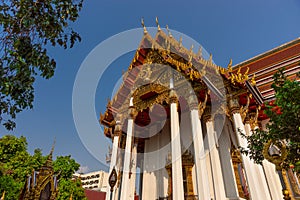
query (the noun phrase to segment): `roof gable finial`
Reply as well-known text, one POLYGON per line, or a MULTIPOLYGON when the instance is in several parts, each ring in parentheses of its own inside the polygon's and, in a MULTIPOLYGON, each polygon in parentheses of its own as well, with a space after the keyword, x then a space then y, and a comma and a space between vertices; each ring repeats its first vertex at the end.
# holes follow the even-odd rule
POLYGON ((227 67, 228 71, 231 72, 232 72, 232 60, 231 58, 227 67))
POLYGON ((190 51, 191 54, 193 51, 194 45, 192 44, 189 51, 190 51))
POLYGON ((202 46, 200 45, 197 53, 197 57, 200 58, 202 57, 202 46))
POLYGON ((158 21, 158 17, 156 17, 156 22, 158 30, 159 32, 161 29, 158 21))
POLYGON ((171 31, 169 29, 168 25, 166 25, 166 28, 168 32, 169 37, 172 38, 173 37, 171 31))
POLYGON ((148 33, 147 32, 147 30, 144 23, 144 18, 142 16, 141 20, 141 24, 144 30, 144 34, 148 33))
POLYGON ((213 60, 212 56, 213 57, 211 52, 209 58, 209 62, 211 65, 213 61, 211 60, 213 60))
POLYGON ((182 36, 180 36, 179 43, 179 48, 183 47, 182 46, 182 36))
POLYGON ((50 152, 46 161, 45 166, 48 167, 52 167, 53 154, 56 142, 56 138, 54 138, 54 141, 50 152))

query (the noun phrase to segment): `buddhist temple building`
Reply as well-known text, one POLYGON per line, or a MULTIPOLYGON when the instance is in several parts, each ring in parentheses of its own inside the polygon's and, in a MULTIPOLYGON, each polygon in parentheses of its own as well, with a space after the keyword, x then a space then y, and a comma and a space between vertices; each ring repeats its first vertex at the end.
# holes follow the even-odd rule
POLYGON ((110 160, 110 173, 114 167, 117 171, 118 177, 116 187, 107 190, 106 199, 120 200, 127 200, 134 199, 136 192, 142 200, 172 199, 177 200, 227 200, 251 199, 256 200, 276 200, 283 199, 281 184, 274 165, 267 161, 262 165, 257 165, 247 156, 240 153, 239 147, 247 147, 247 141, 240 133, 251 135, 253 129, 260 126, 262 121, 266 119, 261 110, 264 101, 274 98, 274 93, 271 89, 272 75, 280 68, 285 67, 292 78, 299 71, 300 49, 300 40, 298 39, 260 55, 234 66, 229 62, 228 66, 222 67, 215 64, 211 56, 206 59, 202 56, 202 47, 196 54, 192 47, 188 49, 182 45, 182 39, 175 39, 169 30, 161 29, 157 22, 157 32, 154 37, 149 34, 143 22, 144 35, 126 72, 123 76, 123 82, 117 92, 108 103, 106 111, 100 117, 100 122, 105 128, 104 135, 112 140, 112 148, 110 160))

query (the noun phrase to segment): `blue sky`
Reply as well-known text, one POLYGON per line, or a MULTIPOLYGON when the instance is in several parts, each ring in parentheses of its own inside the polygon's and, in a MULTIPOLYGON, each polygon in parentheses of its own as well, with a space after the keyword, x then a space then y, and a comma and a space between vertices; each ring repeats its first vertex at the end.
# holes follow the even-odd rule
MULTIPOLYGON (((37 79, 35 86, 35 99, 34 108, 18 115, 17 122, 17 127, 12 133, 18 136, 22 135, 27 136, 30 153, 35 148, 42 148, 44 155, 49 152, 55 137, 56 143, 55 155, 71 155, 83 166, 88 166, 89 171, 105 169, 104 165, 92 156, 81 142, 74 124, 72 112, 72 96, 73 86, 77 72, 81 64, 90 52, 100 43, 111 36, 130 29, 141 27, 140 20, 144 16, 146 26, 155 26, 155 19, 157 15, 162 28, 167 24, 170 28, 188 35, 202 45, 208 52, 213 54, 214 63, 226 67, 231 57, 236 64, 294 39, 300 36, 300 0, 257 0, 247 1, 243 0, 183 1, 99 1, 85 0, 79 20, 72 25, 80 34, 83 41, 70 50, 65 50, 57 48, 50 48, 51 55, 57 60, 57 69, 53 78, 49 80, 37 79)), ((99 83, 95 99, 95 111, 99 119, 99 113, 105 110, 107 99, 111 94, 111 90, 131 61, 131 54, 127 54, 111 64, 104 77, 99 83)), ((99 142, 99 154, 105 154, 109 142, 101 133, 99 124, 99 142)), ((0 128, 1 135, 9 133, 0 128)))

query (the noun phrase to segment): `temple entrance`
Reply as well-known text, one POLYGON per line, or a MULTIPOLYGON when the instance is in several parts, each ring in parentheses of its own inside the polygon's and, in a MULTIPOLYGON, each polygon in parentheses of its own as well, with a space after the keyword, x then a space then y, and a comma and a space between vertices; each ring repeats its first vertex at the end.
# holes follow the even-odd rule
MULTIPOLYGON (((182 172, 183 178, 184 196, 185 200, 194 200, 199 199, 196 197, 198 196, 194 194, 193 182, 192 175, 192 169, 194 165, 194 160, 193 156, 189 150, 186 150, 182 156, 182 172)), ((172 198, 172 165, 170 164, 169 163, 166 167, 169 176, 168 187, 168 196, 164 198, 158 198, 161 199, 166 199, 171 200, 172 198)))

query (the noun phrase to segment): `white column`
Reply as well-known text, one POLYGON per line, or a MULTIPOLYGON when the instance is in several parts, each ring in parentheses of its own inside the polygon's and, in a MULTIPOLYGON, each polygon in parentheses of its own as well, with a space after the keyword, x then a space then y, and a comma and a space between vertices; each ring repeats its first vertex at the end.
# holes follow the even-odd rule
POLYGON ((130 182, 129 177, 130 168, 131 156, 131 152, 133 133, 133 127, 134 123, 135 111, 134 106, 133 108, 132 97, 130 101, 129 113, 127 129, 126 143, 125 147, 124 158, 123 172, 122 179, 121 198, 122 200, 129 199, 130 182))
POLYGON ((210 200, 210 190, 208 176, 208 172, 206 167, 206 163, 203 139, 202 134, 202 129, 199 117, 198 110, 199 109, 192 109, 190 115, 191 113, 191 121, 193 138, 195 154, 195 158, 196 176, 197 184, 198 198, 202 200, 210 200))
MULTIPOLYGON (((242 154, 242 160, 244 167, 248 185, 249 187, 250 195, 251 199, 255 200, 258 199, 262 199, 259 187, 261 187, 257 182, 256 174, 254 171, 254 165, 253 161, 251 161, 249 157, 244 154, 242 154)), ((233 114, 233 120, 235 128, 235 130, 237 134, 238 145, 244 148, 247 148, 247 142, 246 138, 243 138, 240 133, 241 132, 245 134, 246 133, 244 125, 240 114, 238 111, 234 111, 233 114)))
MULTIPOLYGON (((282 186, 279 177, 278 173, 274 164, 266 160, 263 160, 263 167, 264 171, 267 181, 269 188, 271 194, 272 200, 281 199, 283 198, 282 191, 282 186)), ((266 131, 266 124, 267 124, 269 120, 265 120, 263 121, 262 122, 262 129, 266 131)))
MULTIPOLYGON (((117 159, 117 152, 118 148, 119 136, 114 136, 113 143, 112 152, 110 166, 109 175, 112 171, 113 167, 115 167, 117 159)), ((111 190, 110 192, 110 187, 108 184, 106 195, 106 200, 109 200, 110 198, 111 190)))
POLYGON ((179 118, 177 108, 177 100, 178 102, 177 96, 174 90, 173 89, 170 93, 170 110, 171 116, 170 114, 171 128, 171 133, 172 165, 172 192, 173 200, 183 200, 184 198, 183 179, 182 172, 182 168, 181 147, 180 137, 179 124, 179 118))
POLYGON ((283 198, 282 191, 282 186, 280 181, 278 172, 277 172, 274 164, 269 162, 270 161, 264 160, 263 161, 263 167, 266 177, 270 191, 272 199, 273 200, 281 199, 283 198))
POLYGON ((135 192, 136 175, 136 170, 137 154, 137 145, 134 145, 132 150, 131 169, 130 183, 129 192, 129 200, 134 200, 135 192))
MULTIPOLYGON (((113 138, 113 144, 111 157, 109 173, 109 176, 112 171, 115 166, 116 168, 117 161, 117 157, 119 140, 119 136, 121 133, 121 126, 119 121, 117 121, 115 130, 113 138)), ((106 195, 106 200, 110 200, 110 197, 111 193, 109 184, 106 185, 108 185, 106 195)), ((113 200, 117 189, 117 187, 115 186, 113 194, 113 200)))
POLYGON ((226 197, 222 171, 220 159, 218 150, 216 145, 218 141, 217 140, 212 119, 210 115, 210 110, 206 108, 206 113, 204 117, 204 119, 206 123, 207 134, 208 140, 208 144, 210 155, 210 159, 212 171, 214 190, 214 192, 215 200, 223 200, 227 199, 226 197))
MULTIPOLYGON (((261 199, 270 200, 271 200, 270 192, 266 180, 262 166, 256 164, 252 161, 250 164, 250 166, 252 169, 255 176, 255 177, 254 181, 257 189, 261 199)), ((251 135, 254 133, 251 131, 251 127, 248 121, 246 121, 245 126, 246 135, 251 135)))
MULTIPOLYGON (((215 129, 221 132, 221 134, 219 138, 219 153, 221 162, 222 170, 223 177, 226 195, 228 199, 239 199, 239 194, 236 181, 234 168, 232 160, 231 151, 231 145, 230 132, 229 125, 227 119, 223 124, 223 117, 219 120, 217 116, 215 119, 215 129)), ((216 134, 219 135, 219 133, 216 134)))

